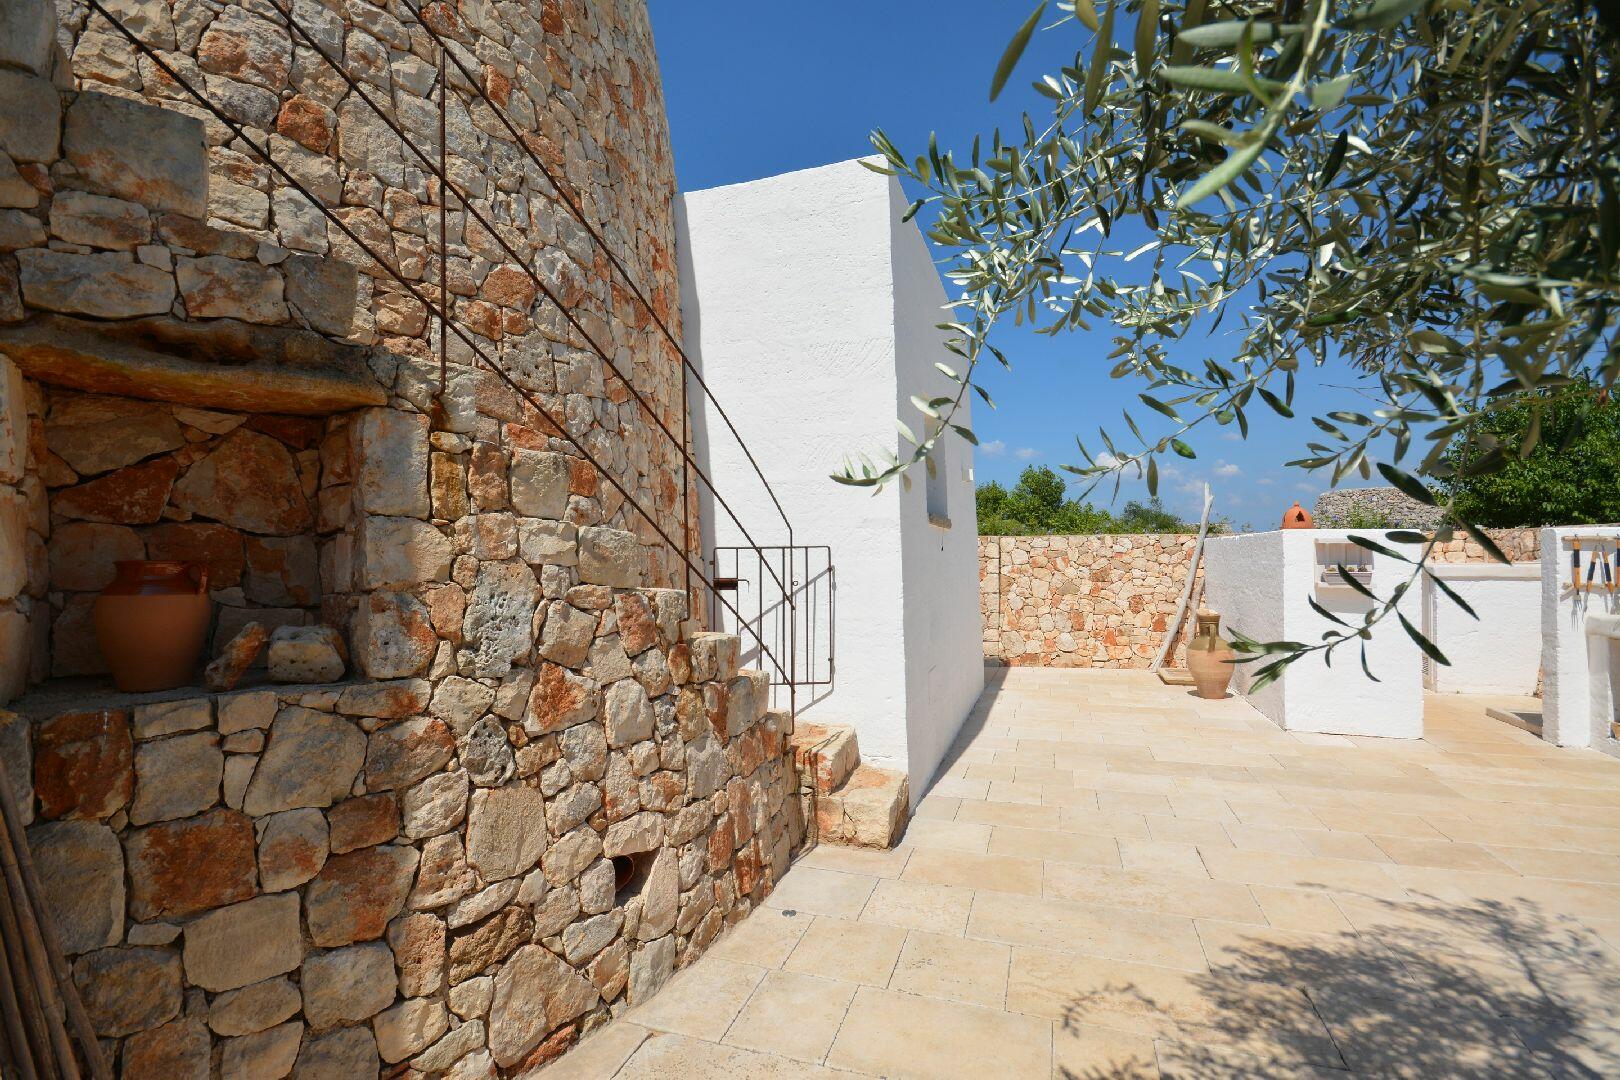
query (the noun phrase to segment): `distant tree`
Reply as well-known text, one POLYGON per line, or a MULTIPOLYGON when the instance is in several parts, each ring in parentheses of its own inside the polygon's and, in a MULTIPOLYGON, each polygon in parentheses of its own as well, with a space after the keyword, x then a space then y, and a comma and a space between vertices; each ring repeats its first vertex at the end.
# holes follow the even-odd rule
POLYGON ((1174 515, 1164 509, 1159 499, 1155 496, 1146 503, 1139 501, 1128 502, 1120 518, 1122 525, 1129 526, 1120 531, 1142 533, 1156 533, 1188 531, 1187 525, 1174 515))
POLYGON ((1064 515, 1068 485, 1051 468, 1031 466, 1024 469, 1017 485, 1010 494, 1008 505, 1009 516, 1041 527, 1055 527, 1064 515))
POLYGON ((1163 533, 1192 531, 1185 523, 1164 509, 1156 497, 1146 503, 1131 501, 1120 515, 1068 497, 1066 482, 1047 466, 1029 466, 1023 471, 1017 484, 1010 490, 993 481, 978 486, 976 496, 978 524, 980 535, 1071 535, 1121 533, 1163 533))
POLYGON ((1455 471, 1446 486, 1457 512, 1486 527, 1509 527, 1609 523, 1620 521, 1620 405, 1592 387, 1590 393, 1556 400, 1546 394, 1533 395, 1492 416, 1481 432, 1485 437, 1451 445, 1445 461, 1455 471), (1540 430, 1528 456, 1513 455, 1495 471, 1481 474, 1472 471, 1485 456, 1500 453, 1495 447, 1523 445, 1532 427, 1540 430))
POLYGON ((984 535, 1020 535, 1025 533, 1028 527, 1011 516, 1008 508, 1010 492, 998 482, 992 481, 978 486, 976 490, 976 512, 979 534, 984 535))

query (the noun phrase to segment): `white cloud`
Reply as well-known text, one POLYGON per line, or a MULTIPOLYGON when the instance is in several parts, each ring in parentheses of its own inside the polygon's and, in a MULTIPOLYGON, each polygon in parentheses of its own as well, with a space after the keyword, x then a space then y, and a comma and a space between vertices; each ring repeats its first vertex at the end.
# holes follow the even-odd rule
POLYGON ((1228 431, 1220 434, 1220 438, 1224 441, 1235 442, 1243 441, 1243 437, 1240 432, 1232 431, 1228 431))
POLYGON ((1094 460, 1096 465, 1107 468, 1111 468, 1119 464, 1121 459, 1112 453, 1107 451, 1102 451, 1095 456, 1094 460))
POLYGON ((1272 486, 1274 483, 1274 479, 1267 477, 1257 478, 1255 482, 1258 486, 1272 486))
POLYGON ((1001 456, 1005 454, 1007 448, 1005 442, 998 440, 991 440, 991 441, 980 444, 978 448, 978 452, 986 456, 995 457, 1001 456))
POLYGON ((1241 475, 1242 471, 1238 465, 1230 463, 1222 462, 1213 470, 1215 477, 1226 478, 1235 477, 1241 475))
POLYGON ((1032 460, 1040 456, 1040 451, 1034 448, 1028 447, 1020 447, 1014 451, 1014 455, 1022 460, 1032 460))

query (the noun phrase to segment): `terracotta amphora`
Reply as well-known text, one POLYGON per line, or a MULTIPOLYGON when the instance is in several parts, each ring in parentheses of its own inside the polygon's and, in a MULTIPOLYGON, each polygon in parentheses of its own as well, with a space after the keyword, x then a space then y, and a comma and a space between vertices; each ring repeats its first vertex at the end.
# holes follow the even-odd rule
POLYGON ((1197 696, 1207 699, 1220 699, 1225 698, 1235 667, 1230 662, 1235 656, 1234 649, 1219 636, 1219 613, 1202 607, 1197 613, 1197 630, 1193 641, 1188 644, 1186 656, 1187 667, 1194 680, 1197 696))
POLYGON ((176 561, 117 561, 115 580, 103 590, 94 605, 93 619, 98 641, 119 691, 142 692, 172 689, 192 683, 209 625, 212 605, 207 593, 207 570, 203 565, 176 561))

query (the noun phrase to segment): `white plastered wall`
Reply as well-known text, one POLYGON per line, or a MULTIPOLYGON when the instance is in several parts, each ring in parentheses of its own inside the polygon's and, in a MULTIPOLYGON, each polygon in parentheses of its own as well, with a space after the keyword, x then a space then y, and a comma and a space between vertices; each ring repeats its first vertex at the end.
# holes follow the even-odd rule
POLYGON ((1540 566, 1535 563, 1433 563, 1429 569, 1470 606, 1479 618, 1473 618, 1426 578, 1424 585, 1424 631, 1450 661, 1450 665, 1428 664, 1425 685, 1436 693, 1534 695, 1542 652, 1540 610, 1542 588, 1540 566))
MULTIPOLYGON (((1364 675, 1355 642, 1338 649, 1330 666, 1319 652, 1293 663, 1282 678, 1254 694, 1247 694, 1254 673, 1264 661, 1239 665, 1232 689, 1247 696, 1258 710, 1286 730, 1401 738, 1420 738, 1423 732, 1421 651, 1392 618, 1377 627, 1367 645, 1367 662, 1377 681, 1364 675)), ((1345 543, 1350 533, 1339 530, 1281 530, 1272 532, 1210 538, 1205 552, 1205 603, 1221 614, 1223 629, 1236 629, 1255 639, 1316 643, 1327 629, 1343 629, 1310 608, 1311 598, 1349 624, 1357 625, 1372 602, 1345 586, 1320 587, 1317 583, 1317 543, 1345 543)), ((1372 590, 1383 597, 1405 577, 1410 565, 1372 554, 1372 590)), ((1402 601, 1401 611, 1417 624, 1419 600, 1413 594, 1402 601)))
POLYGON ((1589 635, 1587 621, 1593 615, 1612 616, 1620 612, 1620 591, 1610 592, 1601 586, 1601 576, 1592 590, 1572 588, 1570 539, 1579 538, 1583 541, 1582 582, 1594 547, 1609 554, 1612 561, 1620 525, 1546 528, 1541 531, 1541 612, 1543 699, 1543 739, 1561 746, 1592 746, 1611 751, 1613 744, 1609 725, 1616 716, 1616 681, 1620 681, 1620 643, 1607 635, 1589 635))
MULTIPOLYGON (((949 529, 929 522, 923 474, 878 492, 839 485, 828 478, 847 453, 899 442, 893 419, 913 394, 929 398, 953 389, 933 363, 952 359, 942 344, 945 294, 916 225, 899 222, 907 203, 895 182, 852 161, 682 196, 677 221, 685 346, 741 434, 795 527, 796 544, 830 544, 837 575, 836 678, 831 691, 800 691, 801 716, 807 721, 855 726, 863 760, 909 772, 914 799, 920 797, 982 687, 971 447, 954 433, 945 437, 944 477, 949 529)), ((690 406, 696 448, 721 494, 759 543, 786 543, 774 505, 714 408, 695 393, 690 406)), ((704 499, 705 548, 745 542, 724 510, 704 499)))

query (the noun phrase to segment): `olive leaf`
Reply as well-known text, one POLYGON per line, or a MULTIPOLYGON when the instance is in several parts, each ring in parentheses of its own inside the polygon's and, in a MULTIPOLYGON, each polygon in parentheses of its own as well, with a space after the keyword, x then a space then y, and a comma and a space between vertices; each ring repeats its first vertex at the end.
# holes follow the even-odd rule
POLYGON ((1021 25, 1007 46, 996 67, 990 87, 989 97, 992 102, 997 99, 1021 57, 1033 34, 1045 9, 1045 0, 1043 0, 1021 25))
MULTIPOLYGON (((997 64, 991 95, 1003 94, 1037 31, 1062 35, 1061 59, 1035 76, 1018 121, 963 144, 902 149, 884 132, 873 132, 874 167, 907 188, 907 217, 924 222, 949 286, 950 395, 914 399, 933 432, 964 423, 970 390, 991 406, 976 369, 982 360, 1009 366, 1002 328, 1018 324, 1046 337, 1093 331, 1111 337, 1085 376, 1119 380, 1137 400, 1067 470, 1093 484, 1142 477, 1151 495, 1161 489, 1162 457, 1185 461, 1214 432, 1249 438, 1257 410, 1300 431, 1302 447, 1286 464, 1325 486, 1373 477, 1440 513, 1442 526, 1388 533, 1367 548, 1405 573, 1380 577, 1362 621, 1270 655, 1256 680, 1276 680, 1297 657, 1355 652, 1367 671, 1366 642, 1418 582, 1470 610, 1424 563, 1435 546, 1464 535, 1494 559, 1507 557, 1458 500, 1467 483, 1500 475, 1535 452, 1567 454, 1583 435, 1581 420, 1550 426, 1543 417, 1620 381, 1620 160, 1612 134, 1620 107, 1620 40, 1606 6, 1495 0, 1300 0, 1279 6, 1274 0, 1065 0, 1045 32, 1043 3, 1022 22, 997 64), (1491 435, 1495 419, 1524 410, 1530 420, 1510 438, 1491 435), (1307 400, 1295 393, 1306 381, 1320 390, 1307 400)), ((871 489, 893 482, 931 457, 937 435, 896 458, 886 445, 837 469, 838 482, 871 489)))

